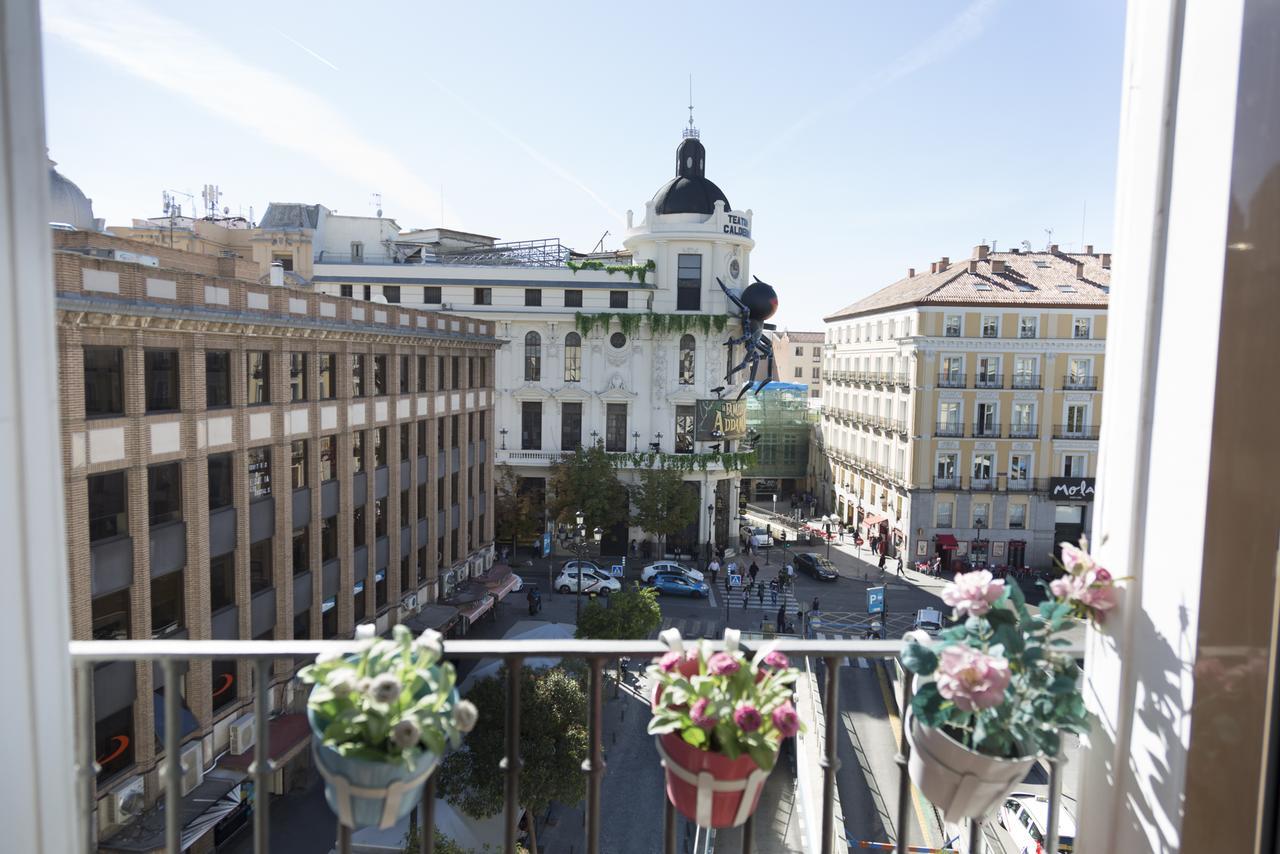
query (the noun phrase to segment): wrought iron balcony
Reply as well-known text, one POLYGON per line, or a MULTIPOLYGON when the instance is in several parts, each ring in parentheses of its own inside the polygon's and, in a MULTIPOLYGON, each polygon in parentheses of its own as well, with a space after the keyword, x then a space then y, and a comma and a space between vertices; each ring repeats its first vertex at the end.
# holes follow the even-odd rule
POLYGON ((911 384, 911 377, 909 373, 898 373, 894 375, 893 382, 897 385, 909 389, 911 384))
POLYGON ((1063 377, 1063 384, 1062 388, 1065 390, 1081 390, 1096 391, 1098 388, 1098 378, 1093 376, 1067 375, 1063 377))
POLYGON ((1003 377, 998 375, 976 375, 974 381, 974 387, 980 389, 1000 389, 1004 387, 1003 377))
POLYGON ((960 423, 952 422, 940 422, 935 425, 935 437, 946 437, 963 438, 965 434, 964 425, 960 423))
POLYGON ((1032 423, 1015 423, 1010 426, 1009 431, 1010 438, 1038 438, 1039 434, 1039 425, 1032 423))
POLYGON ((941 489, 954 490, 959 488, 959 477, 939 477, 935 476, 933 480, 933 485, 934 489, 941 489))
POLYGON ((994 478, 988 477, 984 478, 972 477, 969 482, 969 489, 973 491, 993 491, 995 483, 994 478))
POLYGON ((1000 438, 1001 434, 1001 426, 998 424, 990 424, 974 423, 972 436, 976 438, 1000 438))
POLYGON ((1040 375, 1014 374, 1011 385, 1012 389, 1042 389, 1042 379, 1040 375))
POLYGON ((1065 439, 1098 440, 1099 436, 1099 427, 1094 426, 1061 425, 1054 425, 1053 436, 1056 439, 1065 439))
POLYGON ((937 386, 941 388, 966 388, 966 376, 962 373, 941 373, 938 375, 937 386))

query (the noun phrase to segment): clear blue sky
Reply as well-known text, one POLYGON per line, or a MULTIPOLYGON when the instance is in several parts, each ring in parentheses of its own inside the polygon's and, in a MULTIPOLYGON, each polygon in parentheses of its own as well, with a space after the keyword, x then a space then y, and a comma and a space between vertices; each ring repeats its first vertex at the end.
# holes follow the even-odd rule
POLYGON ((942 256, 963 257, 984 237, 1008 248, 1025 239, 1043 248, 1048 227, 1068 250, 1084 242, 1110 248, 1125 9, 1119 0, 1056 3, 998 0, 796 3, 537 3, 226 2, 186 5, 128 0, 45 0, 45 76, 50 153, 111 224, 160 213, 162 189, 198 192, 204 183, 218 184, 230 209, 260 215, 270 201, 320 202, 343 213, 373 214, 373 192, 402 227, 445 225, 513 240, 557 236, 575 248, 589 250, 607 229, 606 248, 619 247, 627 208, 641 215, 645 202, 672 173, 693 73, 695 119, 708 150, 707 170, 736 207, 755 211, 753 272, 780 289, 782 325, 819 329, 822 316, 942 256))

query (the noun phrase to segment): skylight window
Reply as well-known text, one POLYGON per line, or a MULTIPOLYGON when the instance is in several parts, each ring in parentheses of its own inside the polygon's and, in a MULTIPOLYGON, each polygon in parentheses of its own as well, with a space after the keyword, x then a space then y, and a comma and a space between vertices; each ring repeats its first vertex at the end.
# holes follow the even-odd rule
POLYGON ((1062 284, 1057 287, 1063 293, 1075 293, 1077 292, 1076 288, 1072 285, 1068 284, 1062 284))
POLYGON ((1036 289, 1031 285, 1027 283, 1023 282, 1019 282, 1015 284, 1019 291, 1026 292, 1034 292, 1036 289))
POLYGON ((979 280, 974 285, 975 289, 979 291, 991 291, 992 289, 991 284, 985 281, 979 280))
POLYGON ((1046 269, 1049 267, 1048 261, 1041 259, 1035 259, 1034 263, 1037 268, 1046 269))

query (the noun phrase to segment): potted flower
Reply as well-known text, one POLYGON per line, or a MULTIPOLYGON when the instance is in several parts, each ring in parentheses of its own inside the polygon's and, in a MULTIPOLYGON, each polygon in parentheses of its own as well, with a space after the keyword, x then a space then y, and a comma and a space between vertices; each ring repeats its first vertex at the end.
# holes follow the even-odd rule
POLYGON ((958 574, 941 595, 961 622, 943 631, 935 643, 919 632, 909 632, 901 663, 921 679, 910 706, 908 735, 911 745, 909 772, 920 791, 952 821, 983 816, 1024 778, 1038 754, 1058 755, 1062 733, 1085 733, 1089 726, 1074 658, 1061 650, 1070 644, 1061 634, 1083 618, 1100 625, 1118 600, 1114 578, 1093 561, 1082 538, 1080 549, 1063 542, 1061 563, 1064 574, 1046 587, 1049 597, 1034 610, 1028 608, 1018 584, 1007 585, 984 570, 958 574))
POLYGON ((322 655, 298 673, 303 682, 314 685, 308 701, 308 716, 313 734, 317 764, 326 786, 326 799, 343 825, 355 829, 367 827, 389 828, 410 812, 419 801, 424 783, 450 745, 456 748, 475 724, 478 712, 471 702, 458 699, 454 666, 444 661, 441 634, 430 630, 415 640, 407 627, 396 625, 391 640, 373 640, 372 626, 359 626, 356 637, 366 641, 357 655, 322 655))
POLYGON ((712 652, 704 641, 685 649, 679 631, 673 628, 659 635, 671 649, 647 669, 654 686, 649 733, 653 735, 665 769, 667 797, 682 814, 702 827, 721 828, 741 825, 756 807, 764 782, 776 762, 782 739, 795 735, 802 728, 791 698, 798 673, 783 654, 766 646, 749 659, 739 647, 739 631, 725 629, 725 651, 712 652))

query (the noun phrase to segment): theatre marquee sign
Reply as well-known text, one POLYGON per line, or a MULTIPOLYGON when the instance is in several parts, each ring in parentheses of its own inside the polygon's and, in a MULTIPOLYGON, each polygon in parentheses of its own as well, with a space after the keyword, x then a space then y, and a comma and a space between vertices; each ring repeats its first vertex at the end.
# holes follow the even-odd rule
POLYGON ((1052 499, 1093 501, 1095 494, 1095 478, 1080 478, 1056 477, 1050 479, 1050 494, 1052 499))
POLYGON ((695 440, 701 442, 713 442, 723 440, 735 440, 745 438, 747 431, 746 401, 736 400, 704 399, 696 401, 695 440))

